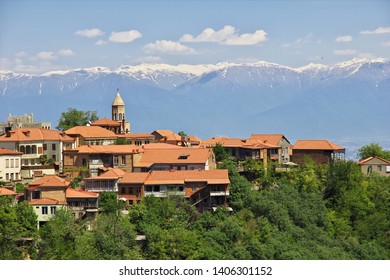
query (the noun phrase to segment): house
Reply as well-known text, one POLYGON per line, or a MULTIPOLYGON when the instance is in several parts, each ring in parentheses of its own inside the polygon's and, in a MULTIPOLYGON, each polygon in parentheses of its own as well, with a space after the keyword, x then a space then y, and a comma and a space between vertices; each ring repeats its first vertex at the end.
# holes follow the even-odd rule
POLYGON ((11 150, 0 148, 0 181, 13 182, 21 180, 21 160, 23 153, 12 150, 11 150))
POLYGON ((103 146, 99 145, 94 145, 90 146, 84 145, 75 149, 65 150, 64 153, 64 164, 63 171, 70 179, 81 175, 93 177, 99 175, 99 170, 103 168, 118 168, 127 171, 132 171, 133 167, 134 161, 138 161, 139 154, 143 151, 142 147, 134 145, 107 145, 103 146))
POLYGON ((99 193, 90 192, 79 189, 75 189, 68 187, 66 190, 66 200, 68 209, 72 212, 77 219, 81 218, 88 214, 94 214, 98 212, 98 203, 99 193))
POLYGON ((156 142, 156 138, 153 134, 147 133, 124 133, 126 134, 118 135, 118 140, 121 139, 122 139, 129 143, 129 144, 133 144, 139 146, 145 145, 150 143, 154 143, 156 142))
POLYGON ((80 218, 86 214, 91 212, 93 213, 97 212, 98 206, 98 194, 94 193, 90 193, 85 191, 72 189, 69 181, 55 175, 46 175, 41 178, 31 183, 25 187, 25 192, 24 197, 34 209, 34 210, 38 217, 38 227, 42 226, 42 225, 55 215, 57 208, 69 209, 74 214, 76 218, 80 218))
POLYGON ((209 148, 200 148, 196 149, 190 148, 176 148, 172 145, 173 148, 157 149, 144 148, 144 149, 139 160, 134 162, 134 172, 147 172, 151 170, 207 170, 216 169, 216 162, 214 152, 209 148))
POLYGON ((7 130, 14 130, 20 128, 36 128, 51 129, 51 123, 49 122, 36 122, 32 113, 30 114, 18 115, 14 115, 8 114, 7 118, 7 122, 1 123, 0 124, 0 134, 6 133, 7 130))
POLYGON ((231 157, 238 161, 242 161, 248 158, 257 159, 262 160, 266 165, 269 158, 270 159, 275 161, 279 161, 279 151, 281 147, 275 145, 263 143, 255 139, 228 138, 212 138, 201 142, 203 146, 213 147, 217 144, 222 145, 231 157))
POLYGON ((306 157, 310 158, 317 164, 324 164, 336 161, 345 159, 345 148, 331 142, 327 140, 298 140, 295 144, 292 149, 293 150, 292 157, 292 161, 299 164, 303 164, 306 157))
POLYGON ((21 128, 15 130, 7 131, 7 133, 0 136, 0 148, 2 148, 22 152, 21 161, 21 177, 25 178, 29 178, 46 174, 53 174, 57 171, 53 166, 46 162, 50 161, 54 162, 57 168, 60 169, 62 165, 62 151, 69 148, 74 148, 74 139, 59 131, 39 128, 21 128))
POLYGON ((357 164, 361 166, 361 171, 362 169, 363 174, 369 175, 373 173, 376 173, 381 175, 390 176, 390 161, 376 156, 372 156, 374 157, 369 157, 358 162, 357 164))
POLYGON ((76 147, 84 145, 112 145, 118 137, 114 132, 99 126, 76 126, 69 129, 65 131, 64 130, 65 134, 75 139, 76 143, 76 147))
POLYGON ((122 179, 126 172, 120 169, 110 168, 109 168, 104 171, 98 176, 86 178, 84 178, 84 190, 91 192, 118 192, 118 182, 122 179))
POLYGON ((37 180, 25 187, 25 195, 24 193, 25 200, 28 200, 30 205, 33 206, 34 210, 38 217, 38 227, 42 226, 46 222, 55 215, 57 208, 66 208, 67 203, 66 200, 66 189, 70 186, 70 182, 66 180, 55 175, 46 175, 41 178, 37 180))
POLYGON ((213 207, 226 205, 229 194, 229 186, 230 182, 227 170, 187 170, 183 171, 175 170, 167 171, 153 171, 146 173, 140 173, 136 172, 130 173, 126 173, 119 183, 119 198, 125 200, 127 205, 137 204, 142 197, 152 195, 158 197, 166 197, 170 195, 176 195, 185 197, 191 204, 202 210, 210 209, 213 207))
POLYGON ((274 147, 281 147, 270 151, 269 156, 271 160, 275 160, 280 163, 283 164, 290 162, 290 149, 291 145, 288 139, 282 134, 252 134, 248 140, 248 142, 256 142, 260 144, 270 145, 274 147))

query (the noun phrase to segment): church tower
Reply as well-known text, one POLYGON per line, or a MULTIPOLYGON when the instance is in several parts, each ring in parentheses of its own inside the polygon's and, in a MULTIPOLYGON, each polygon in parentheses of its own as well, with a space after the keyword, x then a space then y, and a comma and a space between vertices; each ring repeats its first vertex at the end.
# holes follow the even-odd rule
POLYGON ((117 89, 117 93, 115 98, 112 104, 112 120, 116 121, 120 123, 120 127, 119 132, 121 134, 126 133, 130 133, 130 123, 125 121, 125 105, 120 95, 119 89, 117 89))

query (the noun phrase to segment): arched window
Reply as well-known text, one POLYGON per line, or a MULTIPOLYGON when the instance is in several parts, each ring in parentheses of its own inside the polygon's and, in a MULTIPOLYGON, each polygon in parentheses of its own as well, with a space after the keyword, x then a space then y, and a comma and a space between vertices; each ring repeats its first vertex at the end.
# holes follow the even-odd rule
POLYGON ((114 120, 118 120, 117 117, 117 113, 114 113, 114 120))
POLYGON ((122 121, 122 115, 123 114, 119 113, 119 120, 122 121))

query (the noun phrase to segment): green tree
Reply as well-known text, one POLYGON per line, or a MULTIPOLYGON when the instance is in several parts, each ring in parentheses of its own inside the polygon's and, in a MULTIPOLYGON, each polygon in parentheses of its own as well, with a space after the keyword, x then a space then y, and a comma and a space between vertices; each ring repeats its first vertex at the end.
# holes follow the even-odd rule
POLYGON ((117 197, 117 193, 113 192, 102 192, 99 197, 99 206, 104 213, 110 213, 117 214, 117 210, 118 211, 124 207, 123 202, 118 200, 117 197))
POLYGON ((180 131, 179 130, 178 135, 183 137, 188 136, 184 131, 180 131))
POLYGON ((379 144, 373 143, 368 145, 363 146, 358 150, 358 154, 357 155, 360 161, 361 160, 362 160, 369 157, 377 156, 385 159, 390 160, 390 151, 384 150, 379 144))
POLYGON ((229 159, 229 155, 225 148, 219 143, 218 143, 213 147, 213 151, 215 155, 216 159, 217 162, 221 162, 225 160, 229 159))
POLYGON ((89 122, 93 122, 99 119, 98 118, 96 111, 84 111, 78 110, 74 108, 68 108, 68 112, 62 112, 59 121, 58 126, 57 124, 56 129, 63 131, 64 131, 76 126, 84 126, 89 122))

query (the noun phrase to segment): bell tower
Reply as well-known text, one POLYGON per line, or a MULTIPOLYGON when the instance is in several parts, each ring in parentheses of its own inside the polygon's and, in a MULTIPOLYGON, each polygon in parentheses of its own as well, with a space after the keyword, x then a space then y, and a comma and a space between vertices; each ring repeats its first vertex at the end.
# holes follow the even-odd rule
POLYGON ((120 127, 119 133, 123 134, 124 133, 130 133, 130 123, 125 121, 125 105, 120 95, 119 89, 117 89, 116 97, 115 98, 112 104, 112 120, 119 122, 121 126, 120 127))

